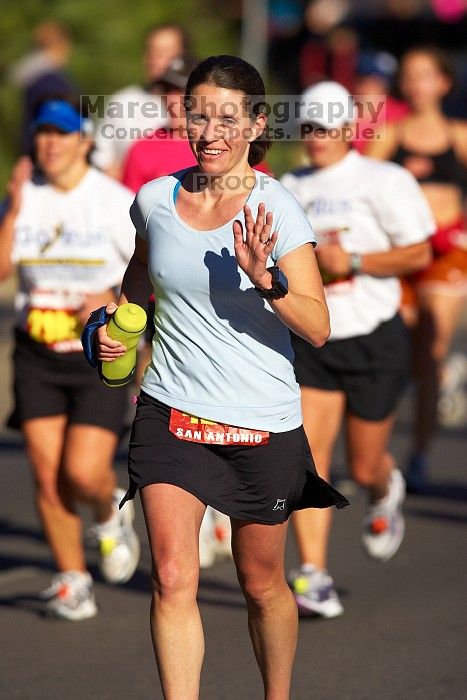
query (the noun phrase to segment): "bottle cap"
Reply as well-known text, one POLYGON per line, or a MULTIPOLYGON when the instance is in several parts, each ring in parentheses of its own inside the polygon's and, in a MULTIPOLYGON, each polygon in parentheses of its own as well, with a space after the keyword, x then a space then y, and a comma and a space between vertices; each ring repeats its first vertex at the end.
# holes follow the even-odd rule
POLYGON ((113 317, 114 321, 119 328, 126 332, 133 333, 138 333, 145 329, 147 319, 145 310, 138 305, 133 303, 127 303, 118 307, 113 317))

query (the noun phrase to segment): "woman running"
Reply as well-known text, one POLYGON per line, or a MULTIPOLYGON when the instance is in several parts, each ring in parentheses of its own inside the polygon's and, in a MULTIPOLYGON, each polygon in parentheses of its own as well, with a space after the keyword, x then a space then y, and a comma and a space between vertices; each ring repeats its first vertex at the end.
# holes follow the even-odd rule
POLYGON ((424 270, 403 280, 403 317, 412 328, 413 375, 416 381, 415 420, 412 452, 407 473, 408 487, 415 491, 422 489, 426 481, 427 454, 435 429, 442 365, 447 356, 464 303, 467 287, 467 234, 464 217, 464 200, 467 189, 467 124, 447 117, 442 112, 442 101, 452 87, 454 74, 449 60, 437 47, 413 48, 402 58, 399 77, 401 92, 410 109, 409 114, 400 122, 387 125, 385 138, 373 141, 368 150, 368 155, 395 161, 407 168, 419 182, 433 212, 437 229, 431 240, 434 258, 431 264, 424 270))
MULTIPOLYGON (((377 560, 387 560, 396 553, 404 536, 404 520, 401 507, 405 494, 404 480, 388 450, 397 402, 405 386, 409 362, 406 330, 398 314, 400 286, 397 276, 423 268, 430 261, 430 249, 426 239, 435 228, 428 206, 414 178, 404 168, 364 157, 351 147, 346 131, 353 118, 351 97, 344 87, 335 82, 323 82, 312 87, 303 95, 302 132, 306 137, 305 146, 313 166, 285 175, 281 181, 297 198, 316 230, 318 241, 316 252, 324 283, 331 324, 331 338, 323 348, 315 348, 296 335, 293 340, 296 376, 301 388, 304 425, 321 476, 328 477, 335 442, 344 419, 348 465, 352 476, 368 492, 368 504, 362 531, 362 543, 368 555, 377 560), (313 110, 318 113, 317 104, 321 106, 322 117, 309 117, 313 110), (343 116, 331 118, 337 111, 343 116)), ((299 608, 305 613, 333 617, 342 613, 343 609, 331 577, 327 571, 327 551, 331 519, 329 511, 303 510, 294 514, 294 526, 301 562, 300 570, 292 573, 291 579, 299 608)))
POLYGON ((131 254, 133 237, 128 211, 131 192, 87 164, 92 142, 88 129, 90 124, 67 99, 44 100, 34 123, 35 169, 29 158, 22 158, 16 166, 8 185, 8 197, 3 206, 0 228, 0 280, 8 277, 16 267, 19 279, 16 307, 14 366, 15 410, 9 424, 22 430, 33 474, 38 512, 59 573, 53 579, 51 586, 43 595, 48 613, 68 620, 81 620, 97 614, 91 576, 87 570, 82 541, 82 522, 74 506, 80 501, 92 505, 96 519, 94 531, 100 543, 101 571, 107 581, 122 584, 133 575, 139 560, 139 544, 132 526, 133 512, 131 507, 119 513, 117 506, 121 496, 111 467, 126 409, 126 391, 106 388, 85 361, 80 340, 82 328, 94 306, 113 300, 131 254))
MULTIPOLYGON (((297 632, 297 610, 284 576, 284 550, 288 516, 299 507, 346 506, 346 500, 317 476, 302 425, 299 390, 293 371, 289 327, 318 347, 324 343, 329 333, 329 318, 313 249, 314 233, 296 200, 275 180, 252 169, 262 159, 268 144, 262 138, 267 119, 259 106, 264 98, 264 83, 255 68, 237 57, 219 56, 206 59, 191 73, 186 90, 187 126, 197 166, 149 183, 140 190, 131 211, 137 233, 135 252, 125 275, 119 302, 133 301, 144 305, 151 290, 156 300, 153 358, 144 376, 130 443, 128 499, 140 490, 153 560, 152 636, 160 679, 165 698, 198 699, 204 643, 201 621, 196 599, 199 574, 198 534, 207 503, 232 518, 232 553, 247 604, 250 634, 268 700, 288 699, 297 632)), ((124 346, 109 339, 103 326, 99 331, 99 358, 107 362, 124 353, 124 346)))

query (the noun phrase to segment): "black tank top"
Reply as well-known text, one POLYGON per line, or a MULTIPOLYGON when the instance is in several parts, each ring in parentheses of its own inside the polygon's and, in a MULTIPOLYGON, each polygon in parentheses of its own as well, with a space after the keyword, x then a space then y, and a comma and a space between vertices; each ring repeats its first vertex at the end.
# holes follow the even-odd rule
POLYGON ((417 175, 409 166, 409 169, 420 183, 431 183, 450 184, 458 186, 464 194, 467 192, 467 169, 458 158, 451 143, 445 150, 440 153, 435 154, 423 153, 407 149, 400 143, 391 160, 405 167, 409 165, 410 159, 414 158, 419 159, 419 165, 422 171, 417 175))

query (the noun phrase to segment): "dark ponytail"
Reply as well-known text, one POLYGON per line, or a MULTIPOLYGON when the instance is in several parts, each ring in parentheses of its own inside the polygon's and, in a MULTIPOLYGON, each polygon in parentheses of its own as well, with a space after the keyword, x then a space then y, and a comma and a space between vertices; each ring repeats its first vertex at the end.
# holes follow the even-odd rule
MULTIPOLYGON (((187 105, 190 96, 195 88, 202 84, 210 84, 220 88, 242 91, 246 98, 253 98, 253 101, 247 99, 246 104, 250 106, 250 115, 252 119, 263 111, 265 92, 264 82, 256 68, 242 59, 234 56, 224 55, 210 57, 199 63, 189 76, 185 94, 185 104, 187 105)), ((264 132, 250 144, 248 159, 248 163, 252 166, 259 164, 265 157, 267 151, 272 144, 264 132)))

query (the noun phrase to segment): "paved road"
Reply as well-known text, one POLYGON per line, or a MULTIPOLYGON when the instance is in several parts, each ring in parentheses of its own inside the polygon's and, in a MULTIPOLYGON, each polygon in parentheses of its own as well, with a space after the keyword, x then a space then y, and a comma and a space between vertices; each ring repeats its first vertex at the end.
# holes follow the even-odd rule
MULTIPOLYGON (((407 536, 397 557, 385 565, 366 560, 357 538, 365 501, 358 491, 351 496, 351 508, 336 514, 331 549, 330 567, 339 588, 346 611, 343 617, 332 621, 302 620, 291 700, 459 700, 465 697, 467 678, 465 652, 467 569, 466 565, 467 477, 465 470, 465 430, 442 431, 433 452, 433 485, 428 495, 406 499, 407 536)), ((157 700, 162 698, 155 674, 148 628, 149 582, 149 558, 139 506, 137 528, 144 541, 140 566, 133 580, 123 587, 110 587, 97 578, 95 551, 88 551, 92 573, 96 572, 99 617, 77 624, 42 619, 36 593, 48 585, 53 566, 31 505, 32 493, 28 471, 21 445, 13 433, 0 432, 0 525, 3 535, 0 546, 0 591, 1 619, 0 696, 6 700, 115 700, 157 700)), ((246 613, 231 562, 221 562, 201 575, 199 598, 207 642, 201 698, 205 700, 258 700, 262 697, 259 676, 251 653, 246 624, 246 613)), ((407 446, 409 396, 402 407, 393 443, 396 455, 403 460, 407 446)), ((0 373, 7 382, 6 324, 0 320, 0 373)), ((290 541, 287 550, 288 567, 296 563, 294 545, 290 541)), ((123 455, 117 466, 120 482, 125 484, 123 455)), ((342 455, 336 454, 336 476, 342 475, 342 455)), ((6 393, 0 408, 7 411, 6 393)))

